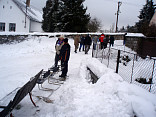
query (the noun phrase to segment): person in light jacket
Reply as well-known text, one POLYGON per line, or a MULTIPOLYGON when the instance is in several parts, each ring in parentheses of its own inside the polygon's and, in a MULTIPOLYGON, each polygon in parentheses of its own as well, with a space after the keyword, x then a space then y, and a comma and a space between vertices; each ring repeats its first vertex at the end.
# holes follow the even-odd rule
POLYGON ((64 36, 62 35, 61 35, 56 42, 55 47, 56 53, 55 58, 55 62, 54 67, 57 67, 58 63, 58 62, 60 59, 60 52, 63 45, 64 36))
POLYGON ((77 50, 79 46, 80 40, 80 36, 78 35, 77 34, 74 38, 75 51, 73 52, 77 53, 77 50))

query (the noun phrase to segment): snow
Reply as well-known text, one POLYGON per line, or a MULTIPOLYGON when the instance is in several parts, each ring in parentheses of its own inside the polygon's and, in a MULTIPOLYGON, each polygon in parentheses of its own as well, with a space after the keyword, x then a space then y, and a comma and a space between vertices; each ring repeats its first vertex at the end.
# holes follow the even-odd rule
POLYGON ((5 36, 12 35, 14 36, 15 35, 28 35, 30 33, 20 32, 0 32, 0 35, 4 36, 7 35, 5 36))
MULTIPOLYGON (((13 111, 13 115, 17 117, 35 117, 33 116, 42 117, 49 117, 53 116, 60 117, 74 117, 72 116, 81 117, 133 117, 135 113, 137 117, 156 117, 156 95, 152 94, 145 90, 133 84, 130 84, 123 80, 122 77, 115 73, 112 69, 108 68, 98 60, 94 58, 91 58, 91 51, 90 49, 89 54, 85 55, 84 52, 78 52, 76 55, 74 52, 74 44, 73 39, 68 39, 71 46, 71 54, 69 62, 69 68, 68 77, 66 81, 60 86, 54 86, 45 82, 43 86, 58 89, 53 92, 47 91, 43 91, 39 90, 37 86, 33 89, 33 98, 39 107, 35 108, 31 103, 28 96, 22 100, 20 104, 21 108, 13 111), (87 67, 88 67, 100 78, 95 85, 90 82, 90 76, 87 67), (42 96, 47 97, 55 101, 52 103, 46 103, 41 99, 36 98, 36 96, 42 96)), ((0 79, 1 84, 0 87, 0 99, 1 99, 9 93, 16 88, 22 86, 32 77, 36 74, 42 69, 46 70, 54 64, 55 50, 54 46, 57 39, 56 37, 52 38, 44 37, 35 37, 29 36, 27 40, 22 42, 9 45, 4 44, 0 46, 0 59, 1 57, 0 66, 0 72, 1 70, 0 79)), ((60 73, 55 76, 58 77, 60 73)), ((0 102, 4 101, 0 100, 0 102)))
MULTIPOLYGON (((93 35, 101 35, 102 33, 86 32, 88 33, 79 33, 73 32, 75 33, 67 32, 56 32, 52 33, 42 32, 44 33, 38 32, 29 33, 21 32, 0 32, 0 35, 33 35, 31 36, 36 35, 46 35, 50 36, 63 35, 84 35, 88 34, 93 35)), ((104 33, 106 35, 125 35, 125 33, 104 33)))
POLYGON ((126 36, 129 37, 146 37, 141 33, 127 33, 126 36))

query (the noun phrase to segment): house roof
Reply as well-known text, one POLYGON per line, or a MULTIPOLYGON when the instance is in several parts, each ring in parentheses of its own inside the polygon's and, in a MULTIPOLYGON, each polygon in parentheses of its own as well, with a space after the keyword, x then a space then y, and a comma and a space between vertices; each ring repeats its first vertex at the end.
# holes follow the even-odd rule
POLYGON ((150 22, 150 27, 152 25, 156 25, 156 12, 155 12, 150 22))
MULTIPOLYGON (((38 10, 32 6, 28 7, 27 8, 27 17, 31 20, 37 22, 42 22, 43 18, 42 17, 42 12, 38 10)), ((25 15, 26 15, 26 3, 20 0, 12 0, 25 15)))

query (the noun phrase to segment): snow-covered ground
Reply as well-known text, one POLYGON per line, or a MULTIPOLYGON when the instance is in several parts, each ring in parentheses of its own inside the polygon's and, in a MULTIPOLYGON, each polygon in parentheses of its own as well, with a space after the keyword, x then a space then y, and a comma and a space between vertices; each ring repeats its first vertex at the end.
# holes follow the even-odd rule
MULTIPOLYGON (((86 55, 82 52, 74 53, 74 43, 72 39, 70 39, 69 42, 71 46, 71 56, 69 62, 69 66, 68 79, 57 90, 58 86, 54 86, 45 82, 44 85, 46 87, 57 89, 55 92, 45 91, 40 91, 36 85, 32 93, 36 103, 40 107, 36 108, 31 104, 28 96, 21 101, 19 110, 14 109, 13 115, 17 117, 53 117, 51 116, 58 117, 133 117, 134 113, 139 117, 156 117, 156 96, 137 86, 126 82, 117 74, 113 70, 108 68, 98 60, 94 58, 91 58, 91 49, 88 55, 86 55), (87 70, 87 66, 100 78, 96 84, 91 84, 89 81, 89 75, 87 70), (41 96, 50 98, 54 103, 47 103, 41 99, 36 98, 36 96, 41 96)), ((1 70, 0 79, 1 84, 0 87, 0 99, 1 99, 13 90, 18 87, 22 86, 32 77, 42 69, 46 70, 54 64, 55 50, 54 46, 57 39, 58 38, 38 37, 35 38, 30 36, 29 39, 23 42, 9 45, 0 45, 0 72, 1 70)), ((0 101, 3 102, 3 100, 0 101)))

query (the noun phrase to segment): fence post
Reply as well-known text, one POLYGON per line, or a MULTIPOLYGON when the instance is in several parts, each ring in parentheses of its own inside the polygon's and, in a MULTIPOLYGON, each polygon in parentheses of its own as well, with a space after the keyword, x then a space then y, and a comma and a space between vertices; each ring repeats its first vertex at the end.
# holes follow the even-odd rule
POLYGON ((99 48, 99 44, 97 42, 96 51, 96 59, 98 54, 99 48))
POLYGON ((92 54, 92 59, 94 56, 94 45, 93 43, 92 54))
POLYGON ((109 67, 109 62, 111 50, 110 47, 110 43, 109 45, 109 49, 108 54, 109 52, 108 57, 108 62, 107 67, 109 67))
POLYGON ((120 56, 120 50, 118 50, 117 62, 116 69, 116 73, 118 73, 119 66, 120 56))
POLYGON ((150 86, 149 92, 151 92, 151 90, 153 79, 154 72, 155 66, 155 59, 153 65, 152 78, 150 86))
POLYGON ((103 47, 102 53, 102 57, 101 64, 104 58, 104 49, 103 47))
POLYGON ((133 75, 134 66, 135 54, 134 55, 132 68, 131 81, 130 83, 132 83, 132 79, 133 75))

